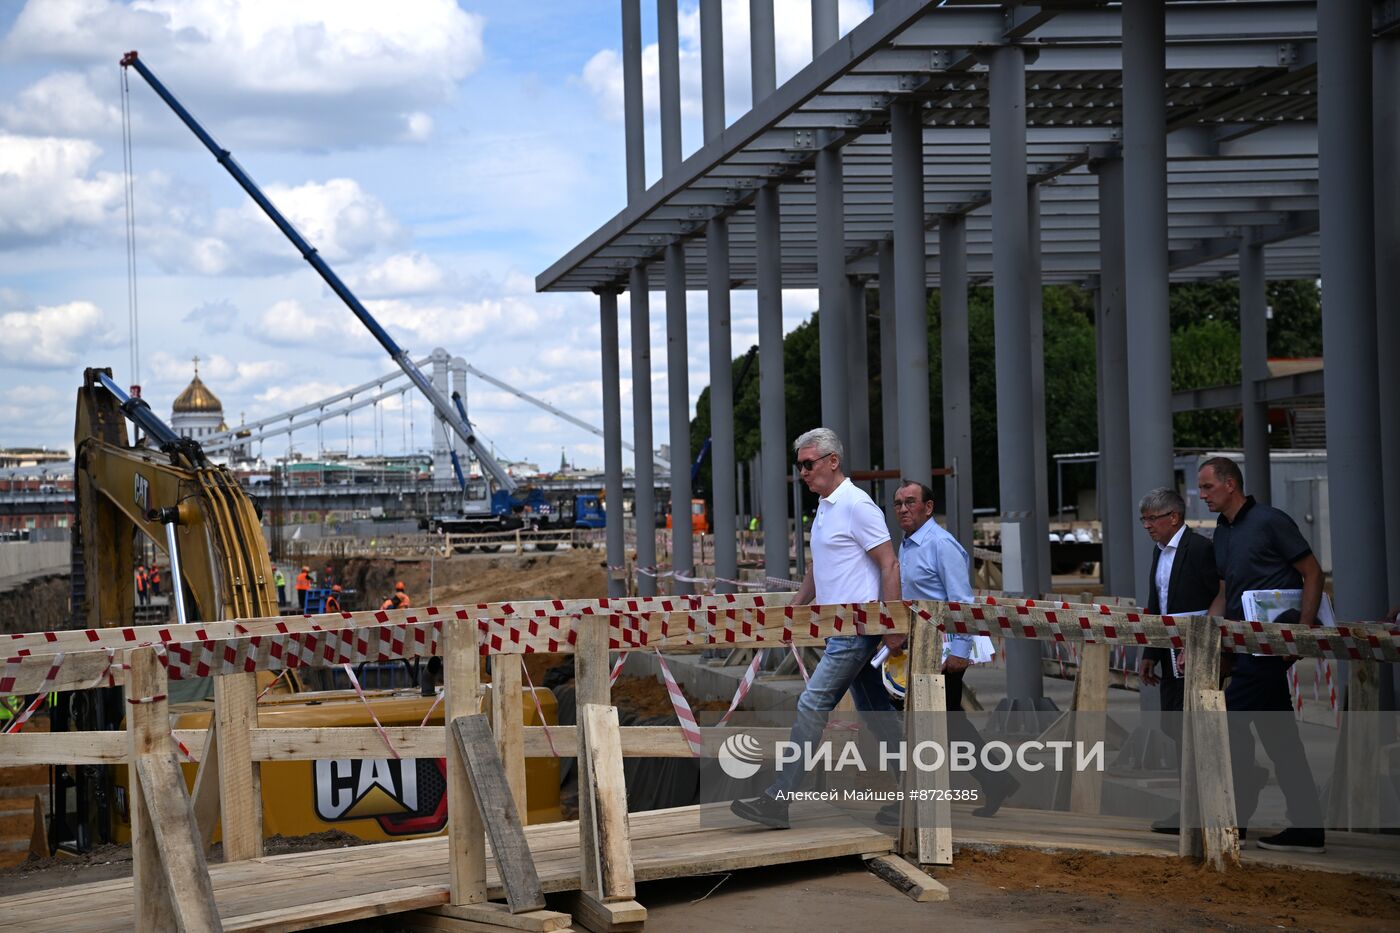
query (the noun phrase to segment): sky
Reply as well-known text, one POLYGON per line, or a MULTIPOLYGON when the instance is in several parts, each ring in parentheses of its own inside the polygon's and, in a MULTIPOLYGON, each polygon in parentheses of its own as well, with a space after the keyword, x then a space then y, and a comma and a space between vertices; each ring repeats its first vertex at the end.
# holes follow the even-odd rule
MULTIPOLYGON (((589 294, 536 294, 533 278, 625 206, 619 2, 397 0, 389 4, 315 0, 5 0, 0 3, 0 445, 71 449, 75 391, 87 366, 111 366, 119 384, 138 383, 162 418, 193 373, 193 356, 231 425, 268 417, 395 371, 386 353, 134 70, 124 96, 119 58, 131 48, 263 189, 415 360, 438 347, 593 424, 602 425, 598 303, 589 294), (123 155, 123 100, 130 117, 130 176, 123 155)), ((601 466, 601 440, 472 377, 468 385, 469 415, 500 455, 553 467, 563 448, 578 466, 601 466)), ((431 445, 427 402, 397 395, 352 417, 294 434, 293 450, 313 457, 319 448, 365 454, 425 450, 431 445)), ((727 123, 742 117, 750 102, 747 1, 724 0, 727 123)), ((680 0, 684 155, 701 145, 698 5, 680 0)), ((810 0, 775 0, 779 82, 810 62, 810 0)), ((655 4, 642 2, 648 186, 660 176, 655 4)), ((709 379, 705 295, 694 291, 688 298, 691 408, 709 379)), ((666 441, 664 293, 651 293, 655 439, 666 441)), ((752 291, 733 296, 733 355, 758 340, 752 291)), ((630 337, 625 294, 620 303, 624 438, 631 437, 630 337)), ((792 329, 815 310, 814 292, 785 292, 785 328, 792 329)), ((842 34, 869 14, 870 0, 841 0, 842 34)), ((253 449, 270 460, 288 454, 285 434, 253 449)))

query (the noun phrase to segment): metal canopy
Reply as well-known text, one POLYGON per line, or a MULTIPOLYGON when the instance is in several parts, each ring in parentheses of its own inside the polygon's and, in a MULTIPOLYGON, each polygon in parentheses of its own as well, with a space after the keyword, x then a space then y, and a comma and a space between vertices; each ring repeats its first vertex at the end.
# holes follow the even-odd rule
MULTIPOLYGON (((1097 178, 1091 170, 1094 160, 1117 156, 1121 132, 1121 18, 1118 4, 1056 3, 1045 7, 887 0, 876 12, 536 278, 540 292, 625 288, 629 271, 641 263, 661 275, 666 245, 684 241, 687 288, 706 287, 705 221, 718 216, 729 217, 729 264, 733 288, 755 287, 754 196, 761 185, 780 186, 783 287, 808 289, 817 285, 814 161, 819 148, 840 144, 844 162, 845 248, 849 275, 875 275, 877 247, 892 227, 889 107, 894 100, 918 100, 922 107, 927 282, 938 285, 938 220, 949 213, 967 216, 967 267, 974 281, 991 277, 990 156, 986 51, 1009 42, 1027 49, 1026 104, 1029 182, 1040 182, 1043 280, 1048 283, 1090 281, 1099 271, 1097 178)), ((1268 278, 1312 277, 1319 274, 1315 3, 1302 0, 1241 0, 1234 2, 1168 2, 1166 22, 1166 79, 1170 269, 1174 281, 1236 275, 1240 239, 1272 244, 1266 252, 1268 278)))

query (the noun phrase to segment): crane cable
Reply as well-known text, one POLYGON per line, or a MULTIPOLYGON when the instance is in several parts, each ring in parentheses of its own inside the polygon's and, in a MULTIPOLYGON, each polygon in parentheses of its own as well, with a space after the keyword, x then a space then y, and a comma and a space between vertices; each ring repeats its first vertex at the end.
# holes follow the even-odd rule
POLYGON ((138 394, 141 381, 140 376, 139 312, 137 286, 134 207, 134 180, 132 151, 129 89, 127 69, 123 67, 119 69, 123 141, 125 218, 130 364, 131 382, 134 394, 138 394))

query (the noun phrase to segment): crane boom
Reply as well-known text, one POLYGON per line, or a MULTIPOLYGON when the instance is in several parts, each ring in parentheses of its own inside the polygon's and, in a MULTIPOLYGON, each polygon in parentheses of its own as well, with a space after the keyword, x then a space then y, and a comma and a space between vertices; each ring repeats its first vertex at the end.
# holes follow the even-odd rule
POLYGON ((331 289, 355 315, 436 410, 438 414, 461 438, 498 485, 509 493, 515 492, 517 484, 478 440, 471 426, 433 386, 428 378, 330 267, 252 180, 228 151, 220 146, 213 138, 139 58, 137 52, 131 50, 121 59, 120 64, 137 72, 213 155, 216 159, 291 242, 331 289))

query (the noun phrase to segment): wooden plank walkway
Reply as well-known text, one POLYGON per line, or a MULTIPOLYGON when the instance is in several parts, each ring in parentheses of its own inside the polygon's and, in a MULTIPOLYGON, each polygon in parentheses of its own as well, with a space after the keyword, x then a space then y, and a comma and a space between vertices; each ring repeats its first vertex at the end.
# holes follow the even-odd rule
MULTIPOLYGON (((449 882, 446 838, 436 838, 273 856, 209 868, 225 930, 294 931, 447 903, 449 882)), ((892 851, 893 838, 817 805, 793 807, 793 829, 783 832, 755 828, 730 816, 724 803, 631 814, 630 821, 636 880, 646 881, 817 859, 892 851)), ((1143 820, 1004 807, 995 820, 971 817, 971 805, 953 806, 954 838, 958 845, 998 845, 1122 855, 1176 856, 1177 837, 1149 833, 1143 820)), ((99 933, 133 928, 132 890, 130 877, 0 898, 0 931, 99 933)), ((1272 865, 1330 872, 1349 872, 1400 881, 1400 836, 1328 832, 1326 854, 1276 853, 1249 844, 1241 853, 1244 864, 1272 865)), ((525 828, 544 892, 578 889, 578 823, 560 822, 525 828)), ((505 897, 493 860, 488 858, 488 886, 493 899, 505 897)))
MULTIPOLYGON (((266 857, 237 863, 209 866, 224 930, 293 931, 442 904, 448 901, 449 880, 446 838, 435 838, 266 857)), ((724 803, 631 814, 630 825, 636 880, 645 881, 824 858, 890 852, 895 844, 891 837, 819 807, 793 810, 793 828, 785 832, 760 829, 731 816, 724 803)), ((130 877, 0 898, 0 931, 93 933, 133 928, 132 886, 130 877)), ((526 834, 545 893, 574 890, 579 886, 578 823, 562 822, 526 827, 526 834)), ((488 857, 488 884, 491 898, 505 897, 493 858, 488 857)))

